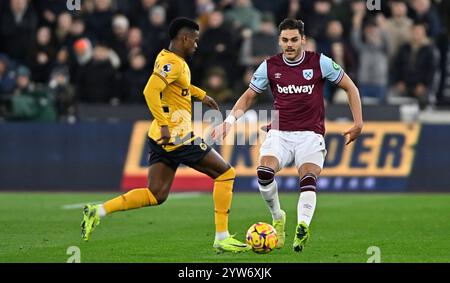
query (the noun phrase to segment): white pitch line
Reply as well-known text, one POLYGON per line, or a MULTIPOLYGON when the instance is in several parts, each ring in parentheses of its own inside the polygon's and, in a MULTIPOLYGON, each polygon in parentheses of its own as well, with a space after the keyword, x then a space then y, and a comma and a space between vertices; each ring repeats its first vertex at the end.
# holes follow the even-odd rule
POLYGON ((82 208, 87 204, 98 204, 103 202, 101 201, 92 201, 94 202, 88 201, 90 202, 81 203, 69 204, 61 206, 61 209, 65 210, 78 209, 82 208))
MULTIPOLYGON (((183 193, 174 193, 169 195, 169 199, 185 199, 198 197, 204 193, 194 192, 185 192, 183 193)), ((104 202, 102 201, 86 201, 88 202, 63 205, 62 204, 61 209, 66 210, 80 209, 84 207, 87 204, 99 204, 104 202)))

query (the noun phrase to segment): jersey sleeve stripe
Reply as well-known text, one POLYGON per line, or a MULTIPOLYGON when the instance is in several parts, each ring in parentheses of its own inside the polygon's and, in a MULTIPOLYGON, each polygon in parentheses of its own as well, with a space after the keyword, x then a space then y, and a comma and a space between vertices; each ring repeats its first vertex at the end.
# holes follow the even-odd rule
POLYGON ((264 91, 260 89, 251 83, 250 82, 249 86, 251 89, 258 93, 262 93, 264 91))
POLYGON ((157 76, 163 80, 166 84, 167 86, 169 84, 165 78, 163 76, 156 72, 153 72, 153 74, 157 76))
POLYGON ((343 72, 342 68, 337 78, 333 83, 335 84, 339 84, 342 79, 344 75, 344 70, 343 72))

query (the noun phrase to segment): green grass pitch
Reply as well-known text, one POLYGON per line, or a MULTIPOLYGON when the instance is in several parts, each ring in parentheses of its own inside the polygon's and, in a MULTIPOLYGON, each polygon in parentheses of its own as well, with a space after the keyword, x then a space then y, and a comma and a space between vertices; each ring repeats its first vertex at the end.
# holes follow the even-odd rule
MULTIPOLYGON (((206 194, 178 197, 174 194, 161 206, 116 213, 104 218, 91 237, 90 242, 83 242, 80 237, 81 208, 64 209, 64 205, 72 205, 86 202, 106 200, 118 194, 94 193, 0 193, 0 262, 66 262, 69 257, 66 250, 71 246, 79 246, 81 262, 179 262, 266 263, 312 263, 326 262, 365 263, 371 255, 367 254, 367 249, 371 246, 379 247, 381 262, 450 262, 450 194, 319 194, 316 210, 311 227, 311 238, 302 254, 295 253, 291 248, 295 226, 298 195, 294 193, 280 193, 280 199, 287 214, 287 240, 284 248, 263 256, 252 252, 244 254, 215 254, 212 248, 214 234, 212 194, 206 194)), ((238 239, 243 240, 248 227, 259 221, 271 222, 271 218, 264 202, 258 193, 234 193, 230 216, 230 232, 235 233, 238 239)))

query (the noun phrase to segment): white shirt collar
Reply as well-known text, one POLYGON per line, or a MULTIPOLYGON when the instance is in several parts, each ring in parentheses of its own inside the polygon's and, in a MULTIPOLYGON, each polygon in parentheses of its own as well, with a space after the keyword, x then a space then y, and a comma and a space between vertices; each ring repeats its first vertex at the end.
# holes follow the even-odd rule
POLYGON ((299 59, 295 61, 291 61, 286 58, 284 54, 282 54, 282 57, 285 64, 289 66, 297 66, 303 62, 305 57, 305 51, 303 50, 301 55, 299 59))

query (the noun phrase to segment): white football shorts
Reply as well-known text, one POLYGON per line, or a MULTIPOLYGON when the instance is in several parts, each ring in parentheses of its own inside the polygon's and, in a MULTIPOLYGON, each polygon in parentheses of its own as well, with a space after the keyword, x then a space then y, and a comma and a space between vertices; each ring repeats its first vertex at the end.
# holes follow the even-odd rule
POLYGON ((265 140, 260 148, 260 160, 262 156, 273 156, 277 158, 280 165, 280 169, 289 166, 294 161, 297 169, 305 163, 312 163, 317 165, 322 169, 327 151, 325 145, 324 137, 323 136, 312 131, 283 131, 271 129, 267 134, 265 140))

